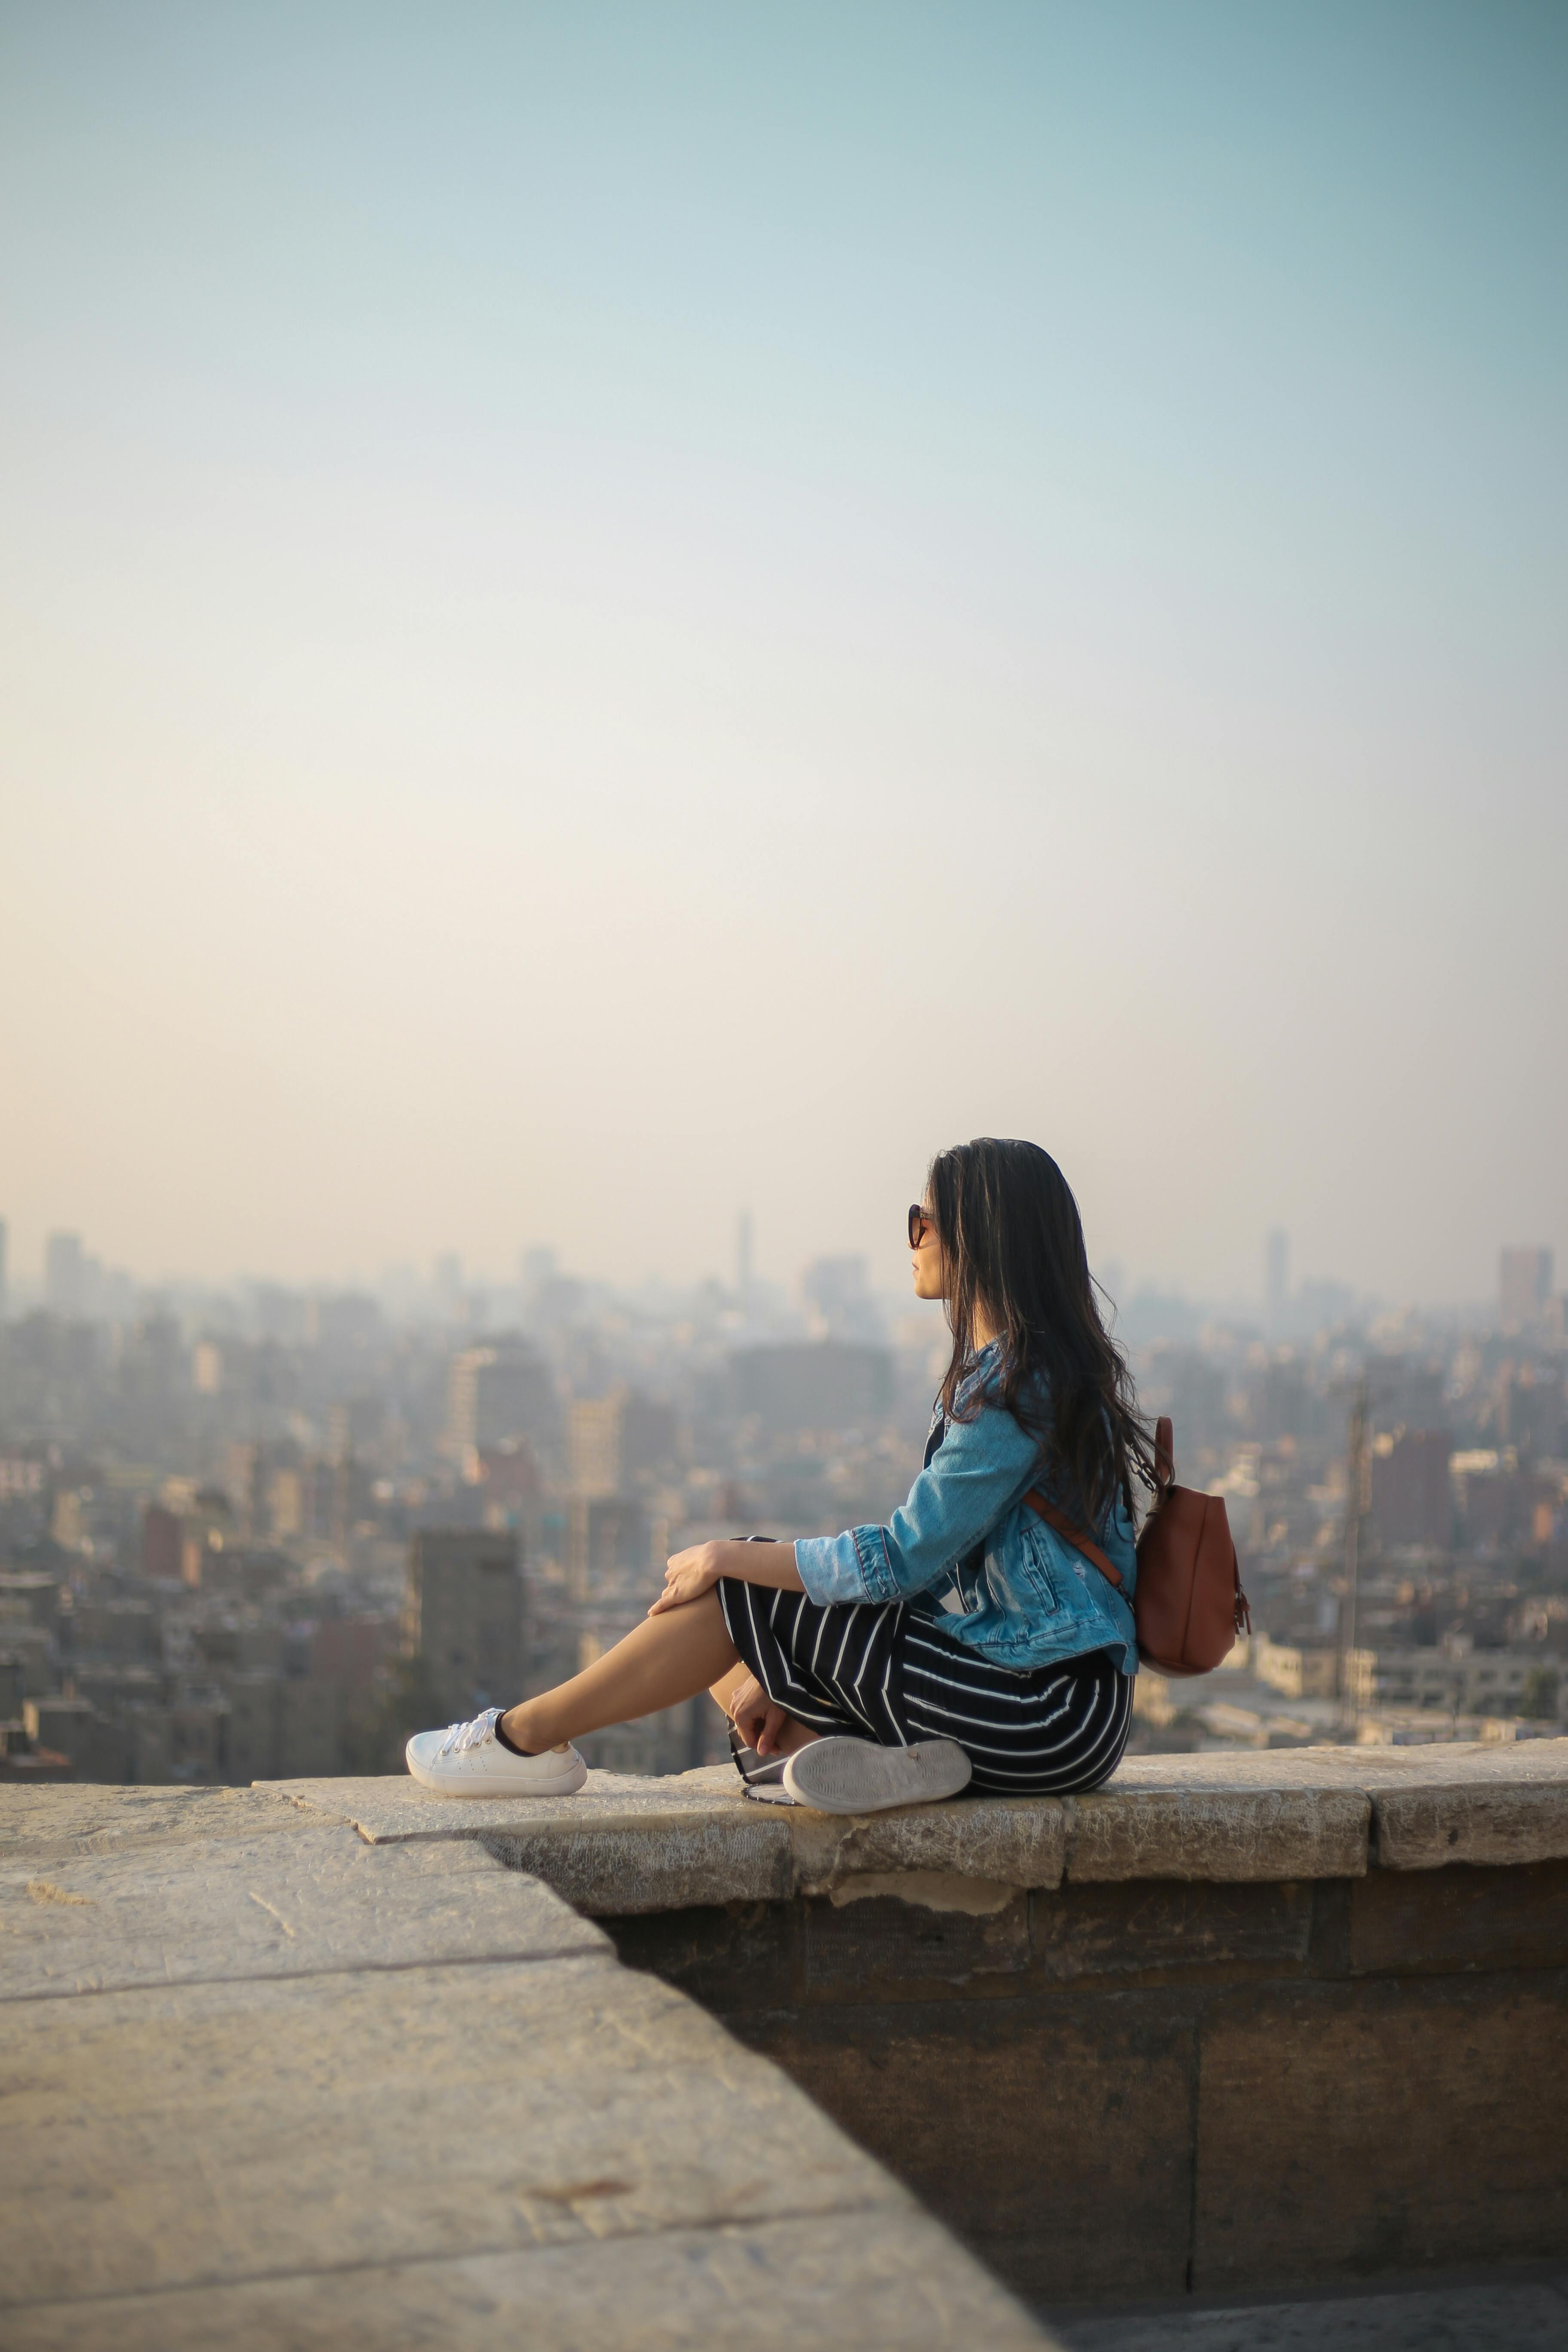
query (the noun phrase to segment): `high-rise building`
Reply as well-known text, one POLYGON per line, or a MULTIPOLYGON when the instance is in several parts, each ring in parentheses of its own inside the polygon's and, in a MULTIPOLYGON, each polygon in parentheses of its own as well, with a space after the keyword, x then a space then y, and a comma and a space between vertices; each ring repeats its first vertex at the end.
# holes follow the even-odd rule
POLYGON ((448 1370, 447 1439, 453 1450, 482 1449, 526 1438, 547 1437, 555 1424, 558 1407, 549 1368, 532 1349, 511 1341, 463 1350, 452 1359, 448 1370))
POLYGON ((574 1497, 569 1512, 568 1565, 571 1591, 580 1601, 629 1583, 654 1590, 654 1528, 642 1504, 630 1498, 611 1496, 599 1498, 574 1497))
POLYGON ((83 1255, 80 1236, 71 1233, 58 1233, 48 1236, 46 1246, 46 1303, 51 1312, 66 1317, 75 1317, 81 1310, 83 1281, 83 1255))
POLYGON ((7 1303, 7 1227, 5 1220, 0 1218, 0 1321, 5 1320, 7 1303))
POLYGON ((487 1705, 512 1705, 523 1692, 523 1590, 519 1541, 512 1532, 426 1529, 416 1533, 410 1549, 405 1615, 405 1642, 426 1667, 437 1704, 452 1717, 468 1716, 487 1705))
POLYGON ((1449 1466, 1453 1450, 1452 1437, 1445 1431, 1403 1430, 1373 1438, 1371 1463, 1371 1515, 1377 1538, 1384 1545, 1447 1547, 1452 1543, 1454 1511, 1449 1466))
POLYGON ((1289 1302, 1289 1235, 1283 1228, 1275 1227, 1267 1234, 1265 1244, 1265 1304, 1267 1326, 1271 1332, 1278 1332, 1283 1325, 1289 1302))
POLYGON ((626 1495, 645 1475, 656 1473, 674 1461, 679 1430, 675 1409, 622 1385, 602 1399, 573 1401, 568 1418, 570 1481, 574 1494, 587 1500, 626 1495))
POLYGON ((1534 1324, 1543 1317, 1552 1293, 1553 1262, 1552 1250, 1542 1246, 1503 1247, 1500 1259, 1500 1317, 1503 1328, 1516 1329, 1534 1324))
POLYGON ((751 1212, 743 1209, 737 1220, 736 1254, 737 1293, 742 1307, 750 1297, 753 1282, 753 1228, 751 1212))

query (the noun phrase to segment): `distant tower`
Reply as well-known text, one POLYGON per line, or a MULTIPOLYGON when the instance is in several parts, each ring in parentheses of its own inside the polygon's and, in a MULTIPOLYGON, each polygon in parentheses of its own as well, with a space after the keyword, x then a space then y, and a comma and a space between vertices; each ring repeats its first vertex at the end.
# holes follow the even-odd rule
POLYGON ((742 1210, 738 1216, 736 1244, 737 1290, 742 1305, 749 1297, 752 1287, 753 1275, 752 1251, 753 1247, 753 1231, 752 1215, 750 1210, 742 1210))
POLYGON ((7 1238, 7 1227, 5 1220, 0 1218, 0 1321, 5 1321, 6 1313, 7 1238))
POLYGON ((1528 1328, 1542 1318, 1551 1296, 1553 1266, 1552 1253, 1548 1247, 1503 1247, 1500 1259, 1500 1304, 1501 1323, 1506 1331, 1528 1328))
POLYGON ((1270 1332, 1278 1332, 1283 1324, 1289 1297, 1289 1237, 1285 1229, 1275 1227, 1267 1234, 1265 1247, 1265 1293, 1266 1322, 1270 1332))
POLYGON ((62 1316, 76 1316, 80 1310, 83 1283, 83 1256, 80 1237, 76 1234, 58 1233, 48 1237, 46 1248, 46 1299, 49 1310, 62 1316))

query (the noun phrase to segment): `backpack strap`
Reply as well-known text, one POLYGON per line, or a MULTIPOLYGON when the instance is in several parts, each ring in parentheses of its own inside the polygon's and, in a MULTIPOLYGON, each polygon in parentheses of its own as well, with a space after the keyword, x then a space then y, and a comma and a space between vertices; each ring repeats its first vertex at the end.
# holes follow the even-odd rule
POLYGON ((1033 1510, 1048 1523, 1119 1590, 1122 1583, 1121 1574, 1100 1547, 1038 1489, 1031 1489, 1023 1498, 1025 1507, 1033 1510))

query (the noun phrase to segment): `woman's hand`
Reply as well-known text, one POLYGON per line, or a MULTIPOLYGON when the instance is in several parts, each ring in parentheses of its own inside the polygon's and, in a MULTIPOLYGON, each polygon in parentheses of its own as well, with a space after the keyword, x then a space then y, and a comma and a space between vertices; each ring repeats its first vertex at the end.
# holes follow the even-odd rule
POLYGON ((647 1612, 650 1616, 691 1602, 714 1587, 721 1573, 720 1548, 716 1543, 707 1543, 679 1551, 667 1560, 664 1590, 653 1601, 647 1612))
POLYGON ((762 1757, 780 1753, 780 1735, 791 1719, 786 1711, 771 1699, 755 1677, 750 1675, 731 1692, 728 1710, 744 1743, 762 1757))

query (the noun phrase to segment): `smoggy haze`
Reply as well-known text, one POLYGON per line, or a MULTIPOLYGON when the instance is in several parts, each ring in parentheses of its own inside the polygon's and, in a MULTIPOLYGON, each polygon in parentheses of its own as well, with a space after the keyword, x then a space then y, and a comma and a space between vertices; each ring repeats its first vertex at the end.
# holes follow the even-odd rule
POLYGON ((1564 911, 1568 26, 1552 8, 824 11, 7 9, 0 20, 0 1189, 18 1275, 58 1225, 137 1270, 325 1277, 447 1247, 500 1268, 531 1239, 618 1278, 727 1265, 743 1202, 768 1274, 824 1248, 864 1248, 896 1280, 903 1213, 932 1147, 984 1129, 1046 1142, 1079 1189, 1096 1255, 1201 1291, 1255 1286, 1264 1227, 1289 1227, 1296 1269, 1426 1299, 1490 1292, 1501 1240, 1568 1244, 1564 911))

